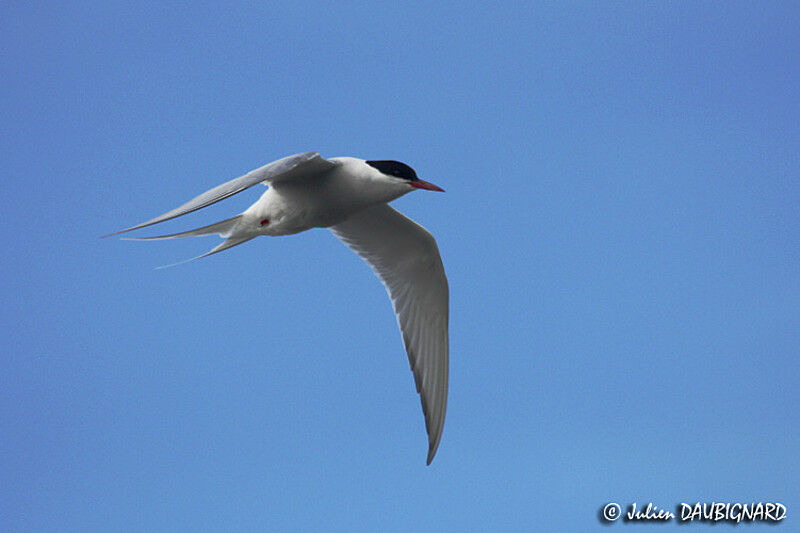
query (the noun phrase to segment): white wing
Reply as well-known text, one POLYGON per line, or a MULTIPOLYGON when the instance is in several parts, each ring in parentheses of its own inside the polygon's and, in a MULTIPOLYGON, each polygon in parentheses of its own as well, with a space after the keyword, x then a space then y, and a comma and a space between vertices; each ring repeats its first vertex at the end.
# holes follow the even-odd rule
POLYGON ((429 440, 428 465, 433 460, 441 437, 447 402, 449 354, 448 327, 449 289, 443 266, 435 240, 427 230, 386 204, 381 204, 350 216, 346 221, 331 228, 332 232, 367 262, 385 285, 392 301, 414 376, 417 390, 420 395, 429 440))
POLYGON ((237 178, 222 184, 200 195, 180 206, 155 218, 128 228, 106 235, 106 237, 142 228, 187 214, 220 201, 259 183, 271 184, 283 181, 296 179, 302 177, 311 177, 318 176, 335 167, 337 163, 322 158, 319 153, 307 152, 290 156, 277 160, 237 178))

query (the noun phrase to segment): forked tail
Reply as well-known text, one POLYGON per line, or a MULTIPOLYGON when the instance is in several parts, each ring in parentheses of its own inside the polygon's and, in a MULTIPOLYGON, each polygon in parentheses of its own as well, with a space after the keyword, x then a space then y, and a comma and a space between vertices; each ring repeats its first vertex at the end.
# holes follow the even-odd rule
POLYGON ((172 234, 159 236, 135 238, 129 237, 123 237, 123 240, 144 241, 164 240, 177 238, 207 236, 212 235, 218 235, 227 239, 205 254, 176 263, 162 266, 157 268, 165 268, 174 266, 205 257, 220 252, 247 241, 258 235, 246 235, 234 236, 234 231, 242 216, 241 214, 232 218, 199 228, 183 232, 172 234))

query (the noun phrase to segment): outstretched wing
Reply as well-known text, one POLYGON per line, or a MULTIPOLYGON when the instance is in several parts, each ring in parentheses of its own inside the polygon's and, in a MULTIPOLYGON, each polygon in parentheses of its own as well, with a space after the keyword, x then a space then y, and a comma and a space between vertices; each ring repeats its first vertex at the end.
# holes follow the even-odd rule
POLYGON ((332 232, 361 257, 375 272, 386 287, 393 305, 414 376, 417 390, 420 395, 429 440, 428 465, 432 461, 440 441, 445 417, 448 387, 449 343, 448 339, 449 293, 448 284, 436 242, 428 231, 386 204, 382 204, 367 209, 349 217, 346 221, 332 227, 332 232))
POLYGON ((338 164, 323 158, 317 152, 307 152, 282 158, 250 172, 240 177, 220 185, 200 195, 180 206, 172 210, 150 220, 104 236, 111 236, 156 224, 197 210, 220 201, 259 183, 272 184, 283 181, 296 179, 300 177, 310 177, 323 174, 338 164))

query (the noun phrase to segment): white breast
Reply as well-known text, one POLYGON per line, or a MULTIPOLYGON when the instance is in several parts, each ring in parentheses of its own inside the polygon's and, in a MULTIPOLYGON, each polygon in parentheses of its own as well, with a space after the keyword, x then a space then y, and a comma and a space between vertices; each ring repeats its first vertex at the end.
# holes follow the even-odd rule
POLYGON ((344 221, 352 214, 377 204, 389 202, 412 190, 398 180, 386 177, 360 159, 347 157, 329 159, 338 164, 324 176, 309 180, 300 179, 272 185, 244 214, 246 224, 250 224, 259 234, 272 235, 289 235, 317 227, 329 227, 344 221), (266 219, 269 223, 262 225, 266 219))

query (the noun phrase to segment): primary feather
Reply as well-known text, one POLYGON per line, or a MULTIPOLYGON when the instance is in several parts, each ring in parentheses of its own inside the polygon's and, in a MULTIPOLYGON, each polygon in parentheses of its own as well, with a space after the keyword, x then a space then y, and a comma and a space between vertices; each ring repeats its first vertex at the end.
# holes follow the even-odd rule
POLYGON ((390 207, 387 203, 415 189, 443 190, 434 185, 419 179, 411 167, 393 160, 365 160, 347 157, 326 159, 314 152, 308 152, 281 159, 213 188, 178 207, 150 220, 111 234, 116 235, 179 217, 220 201, 259 183, 270 186, 255 204, 239 215, 204 227, 177 233, 129 240, 161 240, 218 234, 226 239, 210 251, 187 261, 212 255, 262 235, 288 235, 316 227, 327 227, 371 267, 386 287, 394 309, 423 409, 428 440, 427 464, 431 463, 441 440, 447 404, 449 353, 448 327, 449 287, 436 242, 427 230, 390 207))

